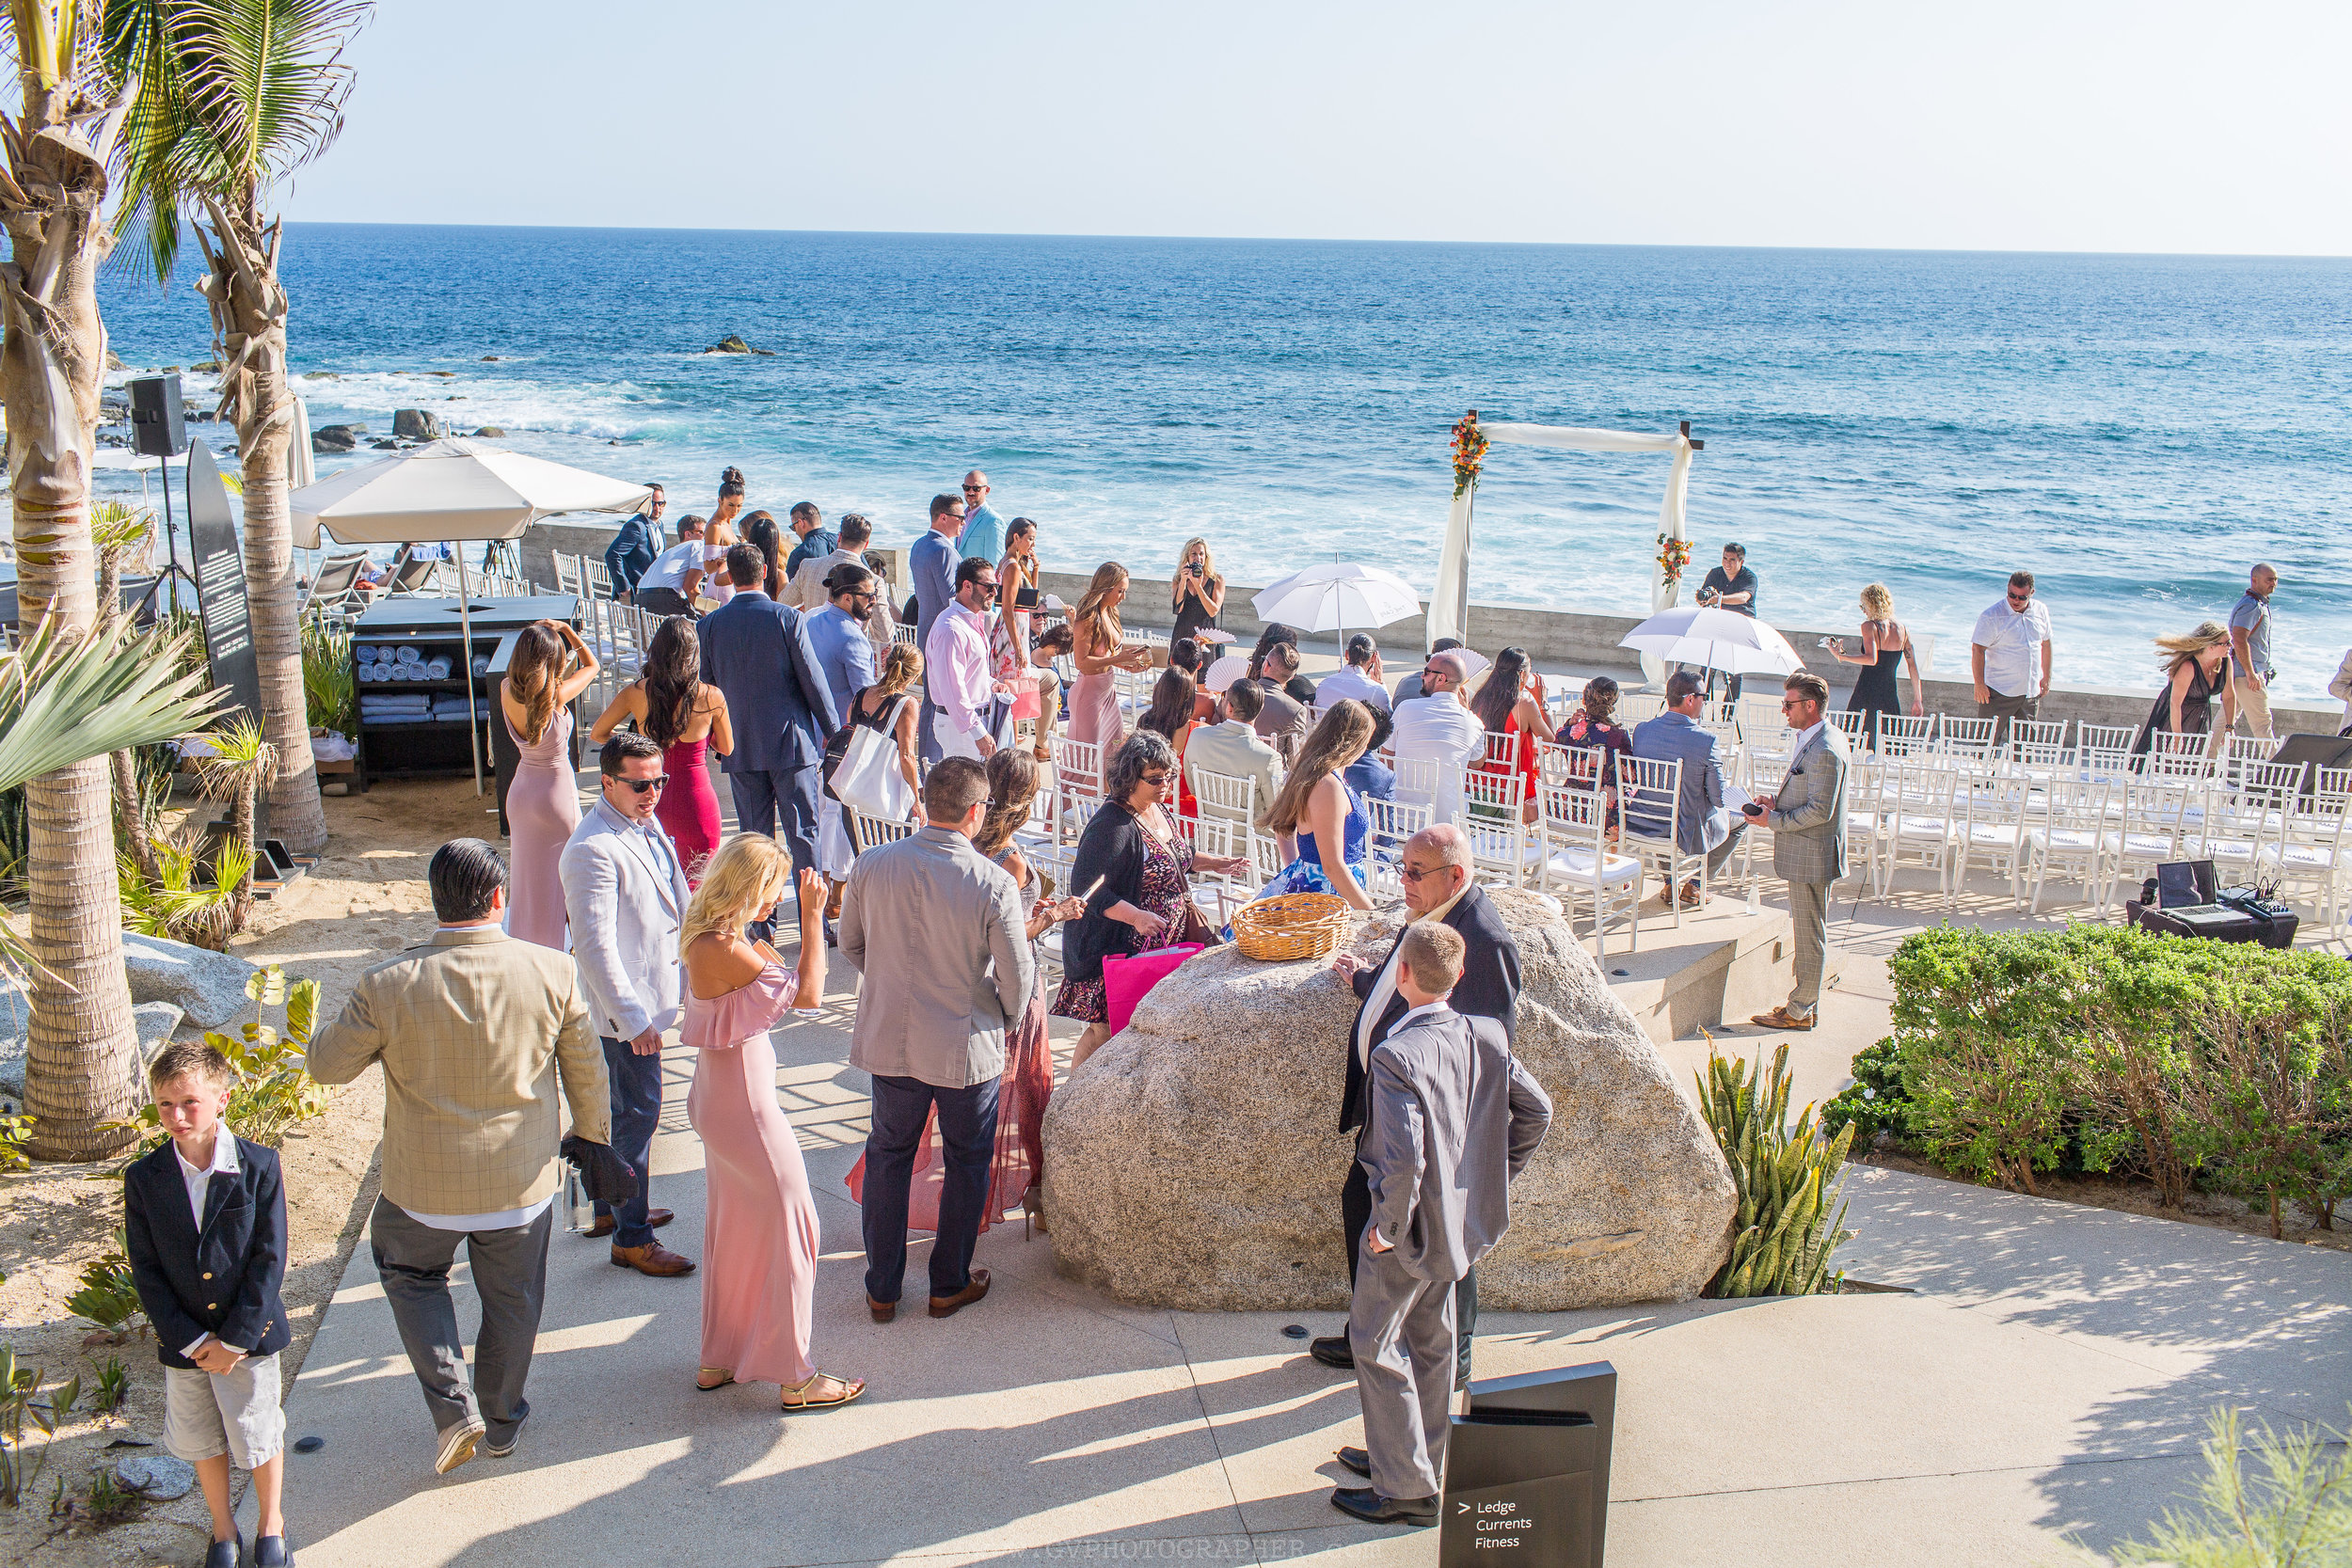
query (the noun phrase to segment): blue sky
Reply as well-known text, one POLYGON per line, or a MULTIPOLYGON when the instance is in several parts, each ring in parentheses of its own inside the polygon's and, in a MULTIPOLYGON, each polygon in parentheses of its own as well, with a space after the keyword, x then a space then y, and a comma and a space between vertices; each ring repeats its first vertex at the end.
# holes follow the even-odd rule
POLYGON ((385 0, 351 54, 360 76, 342 140, 284 194, 289 215, 313 220, 1733 245, 2352 254, 2352 102, 2340 74, 2352 51, 2352 8, 2337 4, 2177 5, 1999 0, 1944 7, 1830 0, 1672 5, 1226 3, 824 6, 705 0, 657 8, 596 0, 385 0))

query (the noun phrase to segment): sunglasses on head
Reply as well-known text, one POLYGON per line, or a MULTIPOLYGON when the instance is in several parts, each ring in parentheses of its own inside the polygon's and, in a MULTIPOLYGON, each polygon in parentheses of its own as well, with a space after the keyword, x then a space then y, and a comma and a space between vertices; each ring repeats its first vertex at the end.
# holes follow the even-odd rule
POLYGON ((647 779, 618 779, 614 781, 628 786, 633 794, 642 796, 649 791, 663 788, 669 781, 668 775, 662 774, 647 779))

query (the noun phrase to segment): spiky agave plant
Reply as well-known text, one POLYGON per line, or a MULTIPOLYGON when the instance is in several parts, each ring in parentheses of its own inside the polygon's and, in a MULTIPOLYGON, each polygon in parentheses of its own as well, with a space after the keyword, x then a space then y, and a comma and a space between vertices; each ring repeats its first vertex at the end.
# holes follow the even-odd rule
POLYGON ((1792 1131, 1787 1121, 1789 1089, 1787 1043, 1777 1047, 1768 1076, 1760 1082, 1751 1063, 1714 1053, 1711 1038, 1708 1072, 1697 1080, 1702 1107, 1735 1180, 1739 1199, 1731 1255, 1706 1292, 1724 1298, 1818 1293, 1842 1281, 1828 1271, 1831 1253, 1853 1234, 1843 1227, 1846 1209, 1833 1181, 1845 1161, 1851 1138, 1851 1124, 1831 1140, 1823 1141, 1807 1104, 1792 1131), (1823 1223, 1833 1202, 1837 1205, 1836 1218, 1823 1223))

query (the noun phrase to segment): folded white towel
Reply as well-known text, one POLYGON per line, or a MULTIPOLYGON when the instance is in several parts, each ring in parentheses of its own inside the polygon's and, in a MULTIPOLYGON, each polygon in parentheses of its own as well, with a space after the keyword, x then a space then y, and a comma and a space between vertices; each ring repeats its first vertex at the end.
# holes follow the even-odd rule
POLYGON ((425 660, 426 678, 437 680, 445 680, 450 678, 453 666, 451 658, 445 656, 437 656, 425 660))

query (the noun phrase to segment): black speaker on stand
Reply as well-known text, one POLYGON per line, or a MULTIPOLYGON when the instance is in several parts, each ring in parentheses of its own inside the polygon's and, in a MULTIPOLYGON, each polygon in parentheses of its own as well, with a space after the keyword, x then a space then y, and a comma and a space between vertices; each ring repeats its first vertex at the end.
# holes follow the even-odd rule
POLYGON ((171 598, 167 608, 176 608, 179 581, 185 580, 192 589, 195 582, 178 562, 171 514, 168 458, 186 451, 187 441, 180 377, 175 373, 132 379, 126 386, 130 396, 133 449, 136 454, 158 456, 166 518, 167 565, 156 582, 172 581, 171 598))

